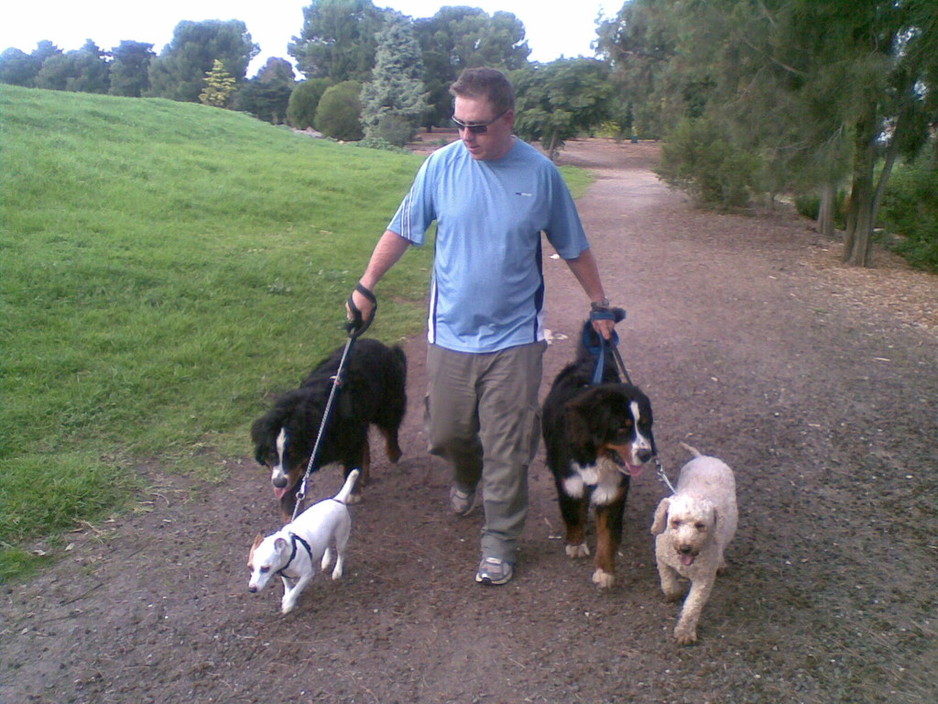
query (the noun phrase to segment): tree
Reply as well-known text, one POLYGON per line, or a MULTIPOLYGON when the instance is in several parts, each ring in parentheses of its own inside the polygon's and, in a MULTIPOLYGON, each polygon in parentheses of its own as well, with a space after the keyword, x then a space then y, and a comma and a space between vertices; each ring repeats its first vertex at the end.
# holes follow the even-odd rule
POLYGON ((562 59, 543 65, 536 65, 511 73, 517 96, 517 115, 515 126, 518 135, 527 140, 539 140, 550 157, 554 159, 565 141, 602 124, 610 116, 612 89, 607 65, 595 59, 578 58, 574 59, 562 59))
POLYGON ((397 146, 403 146, 413 137, 422 116, 428 108, 427 97, 422 80, 423 68, 420 49, 415 37, 411 23, 402 15, 396 13, 387 17, 385 27, 378 35, 378 45, 373 80, 363 86, 361 98, 363 122, 365 137, 385 140, 397 146))
POLYGON ((41 68, 41 62, 34 57, 27 54, 19 49, 10 47, 0 54, 0 82, 8 84, 29 87, 34 87, 36 76, 41 68))
POLYGON ((330 78, 334 83, 350 80, 369 81, 374 64, 377 45, 377 35, 383 25, 385 12, 375 7, 371 0, 314 0, 311 4, 303 9, 304 22, 301 34, 288 46, 288 52, 296 60, 299 70, 311 78, 330 78))
POLYGON ((300 83, 295 87, 290 96, 287 112, 287 120, 289 124, 298 129, 305 129, 313 127, 317 108, 324 93, 332 84, 331 80, 323 77, 318 79, 310 79, 300 83))
POLYGON ((45 60, 35 79, 36 87, 47 89, 94 93, 107 93, 109 86, 109 68, 103 53, 92 40, 88 39, 80 49, 64 53, 54 53, 45 60))
POLYGON ((235 100, 236 109, 250 113, 258 118, 274 124, 279 124, 286 120, 289 101, 295 85, 295 74, 291 63, 283 58, 271 57, 253 79, 245 82, 237 93, 235 100))
POLYGON ((358 81, 345 81, 331 87, 325 91, 318 105, 315 118, 315 128, 326 136, 341 140, 350 141, 360 140, 363 136, 363 132, 360 119, 361 109, 360 97, 361 85, 358 81))
POLYGON ((235 89, 235 80, 225 69, 224 65, 220 60, 216 59, 211 70, 206 73, 204 90, 199 94, 199 99, 202 104, 214 107, 224 108, 228 106, 235 89))
POLYGON ((724 0, 708 3, 671 0, 636 0, 617 16, 616 27, 604 26, 600 44, 617 62, 620 75, 640 75, 631 61, 654 55, 654 46, 669 47, 653 65, 652 80, 640 99, 661 116, 704 118, 721 126, 721 137, 736 149, 760 160, 761 189, 768 194, 783 189, 821 189, 828 207, 841 180, 850 179, 844 260, 854 265, 869 265, 871 238, 879 204, 895 160, 901 155, 912 156, 926 144, 938 107, 938 4, 928 0, 759 0, 724 0), (659 34, 636 27, 635 18, 651 20, 654 27, 665 30, 666 41, 656 41, 659 34))
POLYGON ((431 18, 417 20, 413 26, 421 48, 424 67, 424 80, 431 109, 425 116, 424 125, 429 128, 435 125, 447 124, 452 113, 452 99, 447 90, 464 68, 485 66, 508 71, 524 68, 530 51, 527 45, 523 23, 513 14, 506 12, 496 12, 491 17, 480 8, 460 7, 444 7, 431 18))
POLYGON ((205 76, 212 70, 215 60, 220 60, 226 70, 238 83, 244 79, 248 65, 260 49, 252 41, 244 23, 239 20, 208 20, 200 22, 183 21, 176 26, 172 41, 150 65, 150 88, 147 94, 156 97, 163 97, 180 101, 197 102, 204 87, 205 76))
POLYGON ((130 97, 141 97, 147 90, 149 86, 149 66, 155 55, 152 44, 124 40, 116 47, 111 50, 110 79, 109 94, 130 97))

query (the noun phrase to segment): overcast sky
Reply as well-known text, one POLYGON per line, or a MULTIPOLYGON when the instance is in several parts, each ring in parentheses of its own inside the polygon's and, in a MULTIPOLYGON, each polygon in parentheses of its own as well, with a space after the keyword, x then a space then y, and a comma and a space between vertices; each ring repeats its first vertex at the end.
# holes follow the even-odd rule
MULTIPOLYGON (((150 2, 130 2, 126 0, 5 0, 0 6, 0 51, 13 46, 29 54, 40 40, 48 39, 65 51, 79 49, 90 38, 102 49, 108 50, 127 40, 152 43, 157 54, 171 41, 175 26, 182 20, 237 19, 244 21, 254 42, 260 45, 261 52, 248 69, 249 78, 272 56, 288 58, 287 45, 303 28, 302 8, 310 4, 310 0, 157 0, 150 2)), ((512 12, 524 23, 531 61, 548 62, 561 57, 593 56, 590 44, 595 38, 595 20, 601 11, 607 18, 616 15, 625 0, 578 0, 551 3, 544 0, 491 0, 443 2, 436 0, 372 0, 377 7, 390 7, 414 18, 432 17, 441 7, 449 5, 479 7, 491 15, 497 11, 512 12)))

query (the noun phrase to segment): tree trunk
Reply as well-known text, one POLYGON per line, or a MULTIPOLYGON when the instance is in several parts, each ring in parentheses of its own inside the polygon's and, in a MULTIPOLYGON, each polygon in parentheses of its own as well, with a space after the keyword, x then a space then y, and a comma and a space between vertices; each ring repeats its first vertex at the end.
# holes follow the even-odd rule
POLYGON ((821 188, 820 204, 817 222, 817 228, 820 234, 826 237, 833 237, 835 229, 834 225, 836 189, 834 183, 827 183, 821 188))
MULTIPOLYGON (((873 176, 875 165, 875 130, 870 129, 866 137, 865 145, 858 142, 857 159, 855 164, 853 190, 851 200, 852 217, 848 218, 848 229, 843 258, 844 262, 853 265, 867 267, 872 266, 872 235, 877 221, 879 208, 890 176, 898 154, 898 143, 901 130, 905 129, 908 123, 904 113, 900 113, 895 125, 886 150, 885 157, 879 180, 874 187, 873 176)), ((863 120, 862 125, 875 124, 872 120, 863 120)), ((858 128, 858 136, 863 132, 858 128)))
POLYGON ((847 226, 845 243, 842 261, 853 266, 871 267, 871 247, 875 213, 875 193, 873 183, 873 172, 875 164, 876 108, 873 104, 857 123, 853 176, 849 208, 847 214, 847 226))

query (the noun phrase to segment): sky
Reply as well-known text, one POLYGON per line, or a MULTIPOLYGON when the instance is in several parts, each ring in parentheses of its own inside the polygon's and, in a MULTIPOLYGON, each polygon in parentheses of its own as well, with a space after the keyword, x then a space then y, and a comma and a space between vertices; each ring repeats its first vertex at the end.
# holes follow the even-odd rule
MULTIPOLYGON (((175 26, 182 20, 237 19, 244 21, 253 40, 262 50, 247 69, 249 78, 272 56, 289 59, 287 44, 302 31, 303 19, 302 8, 312 0, 162 0, 140 3, 123 0, 34 0, 30 2, 3 2, 0 8, 0 51, 12 46, 30 54, 39 41, 48 39, 64 51, 79 49, 90 38, 103 51, 118 46, 122 40, 152 43, 157 54, 171 41, 175 26)), ((625 0, 585 0, 549 3, 544 0, 455 0, 451 2, 436 0, 373 0, 375 6, 392 8, 416 19, 430 17, 446 5, 479 7, 491 15, 498 11, 512 12, 524 23, 531 61, 548 62, 561 57, 594 56, 590 44, 595 38, 595 20, 601 11, 607 18, 615 16, 625 0), (548 3, 564 8, 556 11, 547 10, 548 3)))

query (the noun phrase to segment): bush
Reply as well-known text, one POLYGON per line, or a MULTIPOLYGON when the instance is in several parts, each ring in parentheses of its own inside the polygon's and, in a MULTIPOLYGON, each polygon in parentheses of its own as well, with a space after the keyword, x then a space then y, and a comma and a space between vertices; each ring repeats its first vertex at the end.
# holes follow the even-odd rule
POLYGON ((293 90, 289 99, 287 111, 287 122, 292 126, 298 129, 305 129, 313 127, 317 108, 324 93, 333 84, 329 78, 318 78, 308 80, 298 84, 293 90))
POLYGON ((345 81, 327 89, 323 95, 316 110, 315 123, 315 128, 326 136, 345 141, 357 141, 363 137, 363 130, 360 118, 361 114, 361 104, 359 96, 361 91, 361 84, 356 81, 345 81))
MULTIPOLYGON (((796 211, 801 215, 812 220, 818 219, 820 208, 820 197, 814 193, 809 194, 799 194, 795 196, 794 203, 796 211)), ((846 191, 842 190, 838 190, 835 200, 834 207, 834 225, 842 230, 845 226, 845 214, 846 191)))
POLYGON ((891 246, 914 266, 933 271, 938 271, 938 171, 928 163, 932 156, 927 154, 914 163, 897 166, 888 183, 880 212, 881 225, 887 230, 902 236, 891 246))
POLYGON ((398 147, 402 147, 412 140, 417 130, 414 123, 398 115, 388 114, 380 117, 373 128, 366 130, 366 134, 370 138, 387 142, 398 147))
POLYGON ((662 148, 662 158, 656 172, 669 185, 684 190, 694 196, 700 205, 724 209, 741 208, 747 206, 754 191, 759 162, 757 157, 739 149, 725 139, 715 123, 705 118, 682 120, 662 148))

